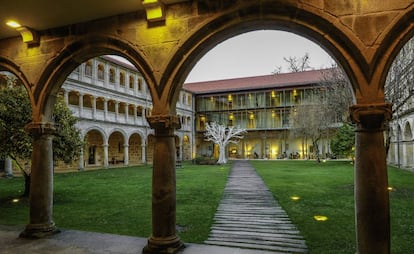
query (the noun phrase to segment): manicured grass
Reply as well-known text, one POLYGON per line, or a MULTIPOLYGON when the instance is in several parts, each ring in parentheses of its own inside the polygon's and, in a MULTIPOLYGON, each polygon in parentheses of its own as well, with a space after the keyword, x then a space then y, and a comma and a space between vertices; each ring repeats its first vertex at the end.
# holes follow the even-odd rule
MULTIPOLYGON (((151 183, 152 171, 150 166, 135 167, 89 171, 74 173, 60 173, 54 175, 54 204, 53 217, 57 226, 61 228, 100 232, 147 237, 151 235, 151 183)), ((230 166, 197 166, 184 163, 183 168, 177 169, 177 223, 180 237, 187 242, 202 242, 207 238, 214 214, 222 195, 230 166)), ((11 202, 14 198, 19 197, 23 186, 23 178, 18 177, 11 179, 0 179, 0 224, 11 225, 24 225, 28 223, 28 201, 23 199, 16 203, 11 202)))
MULTIPOLYGON (((318 164, 313 161, 252 161, 253 165, 258 171, 280 204, 286 211, 305 237, 311 253, 355 253, 355 227, 353 183, 353 166, 348 162, 330 161, 318 164), (327 221, 319 222, 314 219, 314 215, 323 215, 328 217, 327 221), (301 197, 298 201, 292 201, 291 196, 301 197)), ((414 248, 413 238, 414 234, 414 173, 389 167, 389 185, 395 189, 390 192, 391 214, 391 253, 411 253, 414 248)))
MULTIPOLYGON (((349 162, 331 161, 318 164, 313 161, 286 161, 251 161, 252 165, 256 168, 278 201, 305 237, 311 253, 355 253, 355 235, 353 183, 353 166, 349 162), (323 215, 328 217, 328 221, 320 222, 314 220, 314 215, 323 215), (300 196, 299 201, 292 201, 291 196, 300 196)), ((110 169, 73 173, 55 174, 54 189, 55 204, 53 217, 58 227, 65 228, 147 237, 151 234, 151 178, 152 174, 150 166, 110 169)), ((207 239, 214 214, 223 192, 230 166, 204 166, 184 164, 182 169, 177 169, 177 227, 179 236, 186 242, 200 243, 207 239)), ((391 235, 392 253, 411 253, 414 248, 414 173, 389 167, 389 185, 395 189, 390 192, 391 208, 391 235)), ((23 187, 23 178, 0 179, 0 224, 15 225, 23 225, 28 223, 28 203, 25 199, 13 204, 12 199, 19 196, 23 187)))

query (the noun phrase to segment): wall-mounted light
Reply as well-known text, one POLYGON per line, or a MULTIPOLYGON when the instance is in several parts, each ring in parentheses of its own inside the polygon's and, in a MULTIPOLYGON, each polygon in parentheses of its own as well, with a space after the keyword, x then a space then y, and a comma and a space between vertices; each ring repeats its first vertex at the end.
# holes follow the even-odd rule
POLYGON ((160 1, 156 0, 142 0, 142 3, 146 11, 146 16, 148 21, 151 22, 161 21, 165 20, 165 15, 164 6, 160 1))
POLYGON ((39 38, 38 33, 34 30, 25 26, 22 26, 19 22, 12 20, 10 20, 6 22, 6 25, 10 27, 15 29, 21 34, 23 42, 25 43, 32 44, 38 44, 39 42, 39 38))

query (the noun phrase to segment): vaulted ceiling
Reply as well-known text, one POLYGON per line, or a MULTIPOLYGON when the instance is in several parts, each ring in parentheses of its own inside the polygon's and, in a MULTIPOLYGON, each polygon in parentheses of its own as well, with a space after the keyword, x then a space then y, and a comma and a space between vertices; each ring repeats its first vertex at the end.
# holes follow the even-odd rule
MULTIPOLYGON (((131 12, 144 11, 143 0, 123 0, 119 1, 111 0, 26 0, 1 0, 0 7, 0 39, 17 36, 20 36, 16 30, 7 26, 6 22, 10 20, 16 20, 22 25, 38 31, 78 23, 131 12)), ((166 5, 184 1, 182 0, 163 0, 162 2, 166 5)))

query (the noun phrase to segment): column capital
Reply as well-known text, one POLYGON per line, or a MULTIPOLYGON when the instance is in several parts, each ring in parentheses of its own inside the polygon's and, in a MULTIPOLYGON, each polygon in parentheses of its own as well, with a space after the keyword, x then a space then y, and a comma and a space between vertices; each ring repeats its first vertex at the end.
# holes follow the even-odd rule
POLYGON ((367 130, 372 131, 382 131, 384 127, 384 123, 392 119, 392 104, 388 103, 382 103, 380 104, 357 104, 350 107, 350 115, 351 121, 357 125, 357 131, 367 130))
POLYGON ((177 116, 171 115, 156 115, 152 116, 148 116, 146 117, 149 124, 151 128, 156 129, 164 128, 167 129, 177 129, 181 128, 181 124, 179 119, 177 116))
POLYGON ((40 135, 47 134, 52 135, 56 133, 57 129, 55 124, 51 122, 30 122, 32 123, 28 123, 25 127, 26 131, 33 135, 40 135))

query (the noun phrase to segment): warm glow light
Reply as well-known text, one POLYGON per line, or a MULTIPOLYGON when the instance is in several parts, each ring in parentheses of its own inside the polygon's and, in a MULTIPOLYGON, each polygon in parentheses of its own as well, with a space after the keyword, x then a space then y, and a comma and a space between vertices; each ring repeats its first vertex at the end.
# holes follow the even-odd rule
POLYGON ((328 217, 326 216, 319 215, 315 215, 314 218, 316 221, 327 221, 328 219, 328 217))
POLYGON ((390 186, 386 189, 388 189, 388 191, 393 191, 394 189, 394 188, 390 186))
POLYGON ((12 20, 9 21, 8 22, 7 20, 6 25, 12 28, 17 28, 22 26, 16 21, 12 20))
POLYGON ((19 27, 15 29, 21 34, 23 41, 23 42, 28 43, 37 43, 38 41, 38 36, 35 31, 32 30, 26 27, 19 27))
POLYGON ((275 91, 272 91, 271 93, 271 97, 274 98, 276 97, 276 95, 275 91))
POLYGON ((19 202, 19 199, 13 199, 12 202, 15 203, 19 202))
POLYGON ((228 95, 228 101, 232 101, 232 95, 230 95, 232 94, 228 95))
POLYGON ((162 3, 161 3, 157 0, 143 0, 142 3, 144 5, 146 12, 147 20, 150 21, 160 21, 165 19, 164 12, 164 7, 162 3))
POLYGON ((291 200, 296 201, 297 201, 301 198, 297 196, 293 196, 292 195, 291 200))

